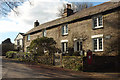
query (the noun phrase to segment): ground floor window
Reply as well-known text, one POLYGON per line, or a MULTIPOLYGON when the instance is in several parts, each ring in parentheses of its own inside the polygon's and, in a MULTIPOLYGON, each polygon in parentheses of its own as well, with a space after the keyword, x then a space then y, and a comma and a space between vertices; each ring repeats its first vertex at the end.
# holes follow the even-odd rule
POLYGON ((82 42, 80 41, 75 41, 74 44, 74 51, 79 51, 83 50, 82 47, 82 42))
POLYGON ((63 53, 67 53, 68 51, 68 42, 62 42, 62 51, 63 53))
POLYGON ((93 39, 93 50, 96 51, 103 51, 103 37, 102 36, 98 37, 100 36, 96 37, 91 38, 93 39))

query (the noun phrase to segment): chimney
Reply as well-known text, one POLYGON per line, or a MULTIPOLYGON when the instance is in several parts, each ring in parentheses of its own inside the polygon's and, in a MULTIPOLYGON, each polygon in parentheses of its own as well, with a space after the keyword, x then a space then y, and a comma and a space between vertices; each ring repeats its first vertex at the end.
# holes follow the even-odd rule
POLYGON ((40 26, 39 25, 39 23, 37 19, 35 23, 34 21, 34 27, 40 26))
POLYGON ((70 9, 71 9, 71 4, 67 4, 67 8, 70 9))
POLYGON ((71 8, 71 4, 67 4, 66 8, 67 7, 68 8, 64 9, 63 17, 67 17, 73 14, 73 10, 71 8))

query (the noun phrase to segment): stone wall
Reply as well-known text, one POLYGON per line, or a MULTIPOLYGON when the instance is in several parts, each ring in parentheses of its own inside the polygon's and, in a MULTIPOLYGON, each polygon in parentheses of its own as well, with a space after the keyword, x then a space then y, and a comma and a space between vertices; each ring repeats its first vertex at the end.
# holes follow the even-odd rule
POLYGON ((37 59, 38 63, 43 64, 50 65, 54 65, 53 61, 53 57, 49 56, 38 56, 37 59))
POLYGON ((78 71, 78 70, 82 70, 83 66, 82 61, 83 60, 81 56, 63 56, 62 63, 63 68, 66 68, 78 71))

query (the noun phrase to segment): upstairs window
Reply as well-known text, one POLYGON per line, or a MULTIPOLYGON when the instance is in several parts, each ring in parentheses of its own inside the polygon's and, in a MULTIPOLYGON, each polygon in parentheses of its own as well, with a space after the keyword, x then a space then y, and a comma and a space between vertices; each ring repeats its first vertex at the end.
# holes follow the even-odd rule
POLYGON ((30 39, 30 35, 27 35, 27 41, 31 40, 30 39))
POLYGON ((62 26, 62 35, 67 35, 68 33, 68 24, 66 24, 62 26))
POLYGON ((46 29, 44 29, 43 32, 43 37, 46 37, 46 29))
POLYGON ((103 26, 103 19, 101 15, 99 16, 97 16, 93 18, 93 29, 98 28, 104 27, 103 26))
POLYGON ((20 40, 17 40, 17 45, 20 45, 20 40))

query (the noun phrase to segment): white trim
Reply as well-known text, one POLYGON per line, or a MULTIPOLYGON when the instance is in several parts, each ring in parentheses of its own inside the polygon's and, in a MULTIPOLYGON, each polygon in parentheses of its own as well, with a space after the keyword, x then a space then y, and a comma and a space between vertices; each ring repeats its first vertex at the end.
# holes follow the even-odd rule
POLYGON ((77 38, 74 38, 74 41, 77 41, 77 38))
POLYGON ((100 35, 94 35, 90 37, 92 38, 103 37, 103 34, 98 34, 100 35))
POLYGON ((93 27, 95 28, 95 29, 104 27, 102 26, 93 27))
POLYGON ((68 40, 61 40, 61 42, 68 42, 68 40))
POLYGON ((64 33, 63 35, 68 35, 68 33, 64 33))

